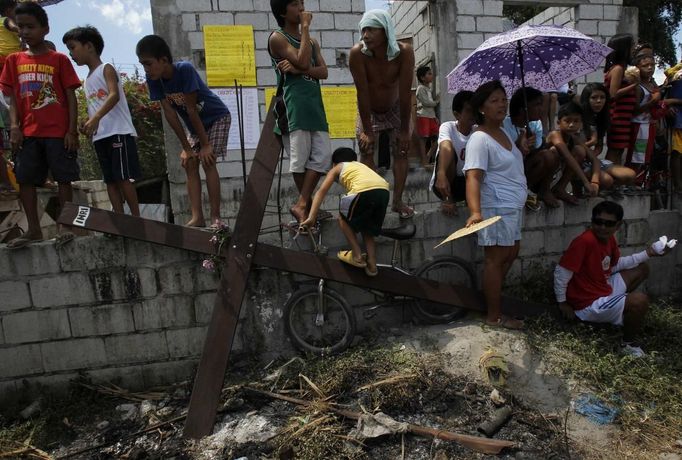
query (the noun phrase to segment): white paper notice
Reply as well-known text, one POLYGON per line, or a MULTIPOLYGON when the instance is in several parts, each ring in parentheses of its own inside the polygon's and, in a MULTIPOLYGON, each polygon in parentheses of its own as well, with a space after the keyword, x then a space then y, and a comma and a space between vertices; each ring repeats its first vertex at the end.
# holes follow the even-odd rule
MULTIPOLYGON (((243 88, 242 91, 243 111, 242 109, 244 136, 244 145, 245 149, 255 149, 258 143, 260 134, 260 128, 258 98, 257 88, 243 88)), ((231 123, 228 141, 228 150, 240 150, 239 123, 235 88, 212 88, 212 90, 227 106, 231 114, 231 123)))

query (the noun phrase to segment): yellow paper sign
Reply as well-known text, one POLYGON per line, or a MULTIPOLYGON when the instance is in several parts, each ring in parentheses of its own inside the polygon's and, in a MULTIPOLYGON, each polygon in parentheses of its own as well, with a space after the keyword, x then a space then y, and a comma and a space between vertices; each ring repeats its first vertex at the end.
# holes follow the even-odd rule
POLYGON ((203 27, 208 87, 233 87, 236 79, 238 84, 245 86, 257 86, 256 78, 255 49, 252 25, 237 25, 233 26, 217 25, 207 25, 203 27))
MULTIPOLYGON (((357 114, 357 107, 356 90, 354 86, 344 86, 340 87, 328 86, 321 87, 323 101, 329 127, 330 138, 339 139, 355 138, 355 130, 357 114)), ((270 106, 270 103, 276 92, 276 88, 265 88, 265 100, 266 108, 270 106)))

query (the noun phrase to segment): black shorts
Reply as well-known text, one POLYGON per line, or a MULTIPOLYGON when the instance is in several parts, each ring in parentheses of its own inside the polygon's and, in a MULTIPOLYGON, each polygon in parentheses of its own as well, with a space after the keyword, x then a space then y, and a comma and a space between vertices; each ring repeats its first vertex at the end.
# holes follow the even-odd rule
MULTIPOLYGON (((466 181, 465 176, 456 176, 450 183, 450 190, 452 194, 451 201, 455 202, 466 201, 466 181)), ((444 197, 442 197, 440 193, 437 189, 434 182, 434 186, 432 188, 433 193, 442 201, 444 201, 444 197)))
POLYGON ((357 194, 351 205, 347 216, 341 215, 344 220, 350 225, 354 232, 367 233, 374 236, 378 236, 380 234, 389 201, 389 191, 384 189, 372 189, 357 194))
POLYGON ((59 183, 66 183, 79 180, 80 169, 77 160, 77 151, 67 151, 64 145, 64 138, 25 137, 21 149, 16 156, 15 173, 18 184, 30 184, 41 187, 45 182, 50 171, 54 180, 59 183))
POLYGON ((114 135, 95 141, 94 145, 102 172, 105 183, 119 182, 125 180, 133 181, 141 177, 138 154, 137 150, 135 137, 129 134, 124 135, 114 135))

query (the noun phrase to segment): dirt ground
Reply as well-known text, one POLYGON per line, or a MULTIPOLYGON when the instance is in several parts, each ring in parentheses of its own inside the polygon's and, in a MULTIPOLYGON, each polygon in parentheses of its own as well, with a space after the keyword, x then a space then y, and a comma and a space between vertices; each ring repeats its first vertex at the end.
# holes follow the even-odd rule
POLYGON ((135 394, 110 385, 74 386, 70 399, 42 400, 43 407, 31 421, 24 421, 15 413, 7 412, 0 419, 0 457, 14 449, 15 455, 3 458, 104 459, 287 459, 291 458, 456 459, 575 459, 610 458, 620 435, 615 425, 596 425, 572 411, 571 400, 582 390, 574 382, 558 377, 528 345, 524 333, 484 327, 478 319, 468 319, 441 326, 407 326, 379 332, 382 342, 363 341, 339 357, 283 360, 264 366, 241 358, 229 371, 214 434, 197 442, 182 439, 183 415, 187 407, 191 382, 157 391, 135 394), (481 436, 476 427, 490 419, 498 408, 491 398, 492 386, 483 379, 478 360, 491 346, 505 359, 510 371, 505 385, 499 388, 502 404, 511 408, 511 417, 493 437, 514 442, 515 446, 496 455, 480 454, 458 444, 404 432, 360 441, 353 435, 356 422, 329 412, 321 400, 331 401, 353 411, 374 413, 380 410, 397 421, 468 435, 481 436), (248 386, 315 402, 308 408, 249 391, 248 386))

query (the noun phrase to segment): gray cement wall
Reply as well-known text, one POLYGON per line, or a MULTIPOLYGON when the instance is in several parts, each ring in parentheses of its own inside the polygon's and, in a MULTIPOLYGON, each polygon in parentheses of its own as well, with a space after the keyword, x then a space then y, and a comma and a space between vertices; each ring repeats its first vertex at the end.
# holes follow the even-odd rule
MULTIPOLYGON (((0 400, 11 398, 19 392, 39 393, 43 387, 61 387, 80 374, 96 380, 113 381, 127 388, 140 388, 185 380, 191 377, 202 349, 204 336, 214 303, 217 277, 201 268, 202 256, 186 252, 120 238, 106 238, 98 236, 81 237, 58 251, 50 240, 21 250, 0 249, 0 400)), ((258 267, 251 275, 234 346, 236 361, 242 353, 265 359, 294 353, 285 335, 282 320, 284 302, 305 278, 258 267)), ((507 281, 521 280, 537 273, 538 267, 551 268, 571 240, 586 228, 595 199, 575 207, 565 207, 526 214, 520 257, 514 264, 507 281)), ((435 250, 434 246, 455 229, 465 224, 466 208, 461 208, 459 217, 445 217, 436 209, 424 209, 413 219, 418 229, 416 237, 403 245, 404 265, 413 269, 432 255, 453 254, 473 262, 480 276, 482 255, 473 238, 465 238, 435 250)), ((625 198, 626 222, 617 236, 625 254, 640 250, 661 234, 680 237, 682 220, 678 211, 649 211, 649 196, 625 198)), ((664 295, 680 288, 682 251, 678 250, 668 257, 652 260, 652 276, 645 287, 652 295, 664 295)), ((369 322, 357 314, 359 329, 394 326, 410 317, 408 306, 400 306, 396 309, 386 309, 369 322)), ((329 255, 346 246, 335 222, 327 221, 323 228, 323 243, 329 247, 329 255)), ((370 300, 362 290, 346 286, 334 286, 346 295, 351 305, 360 305, 370 300)), ((392 242, 380 237, 378 251, 380 261, 389 261, 392 242)), ((386 226, 398 225, 397 216, 387 215, 386 226)), ((265 234, 260 241, 279 242, 277 235, 265 234)), ((285 235, 285 245, 296 248, 298 243, 285 235)))

